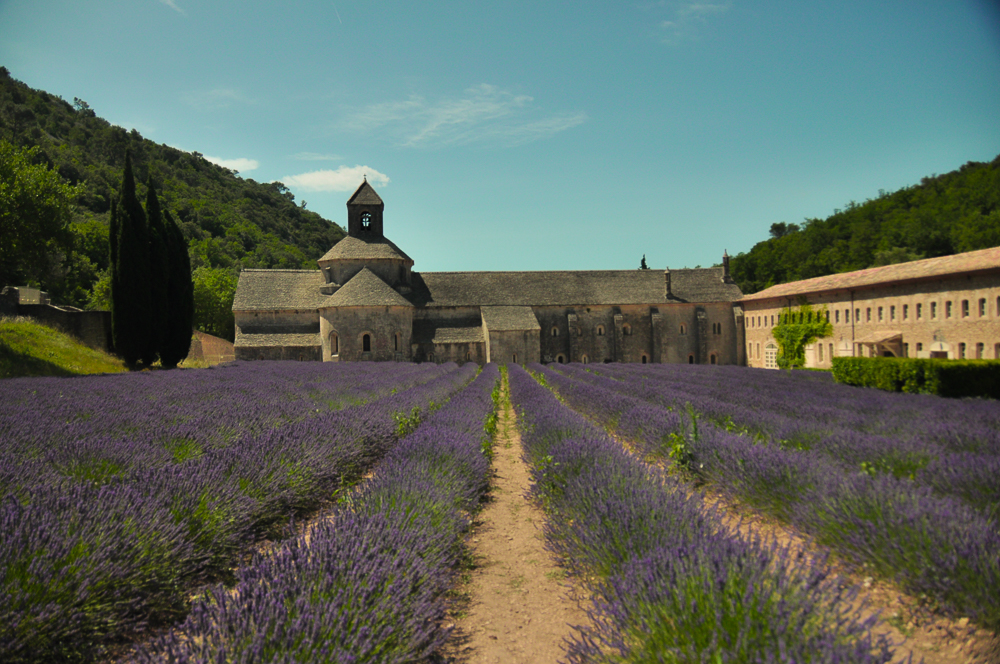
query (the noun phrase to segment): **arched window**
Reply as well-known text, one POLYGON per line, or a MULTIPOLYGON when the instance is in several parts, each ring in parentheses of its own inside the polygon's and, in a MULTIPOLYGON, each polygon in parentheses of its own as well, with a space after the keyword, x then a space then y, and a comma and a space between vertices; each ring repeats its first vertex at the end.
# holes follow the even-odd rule
POLYGON ((329 344, 331 356, 339 356, 339 335, 335 332, 331 332, 329 336, 329 344))
POLYGON ((556 359, 559 364, 564 364, 565 362, 565 356, 561 354, 559 354, 556 359))
POLYGON ((303 361, 304 359, 304 354, 300 353, 298 357, 298 361, 303 361))
POLYGON ((683 324, 681 324, 679 330, 680 335, 686 335, 686 326, 683 324))
POLYGON ((517 364, 517 354, 515 353, 512 354, 512 359, 513 363, 517 364))
POLYGON ((553 326, 551 330, 551 337, 555 337, 559 336, 559 332, 558 327, 553 326))
POLYGON ((710 357, 710 364, 714 365, 717 364, 716 354, 711 354, 710 357))
POLYGON ((692 353, 688 358, 688 363, 690 364, 694 364, 694 356, 692 353))
POLYGON ((589 359, 587 355, 585 355, 585 354, 581 356, 581 361, 584 365, 585 364, 589 363, 589 359))
POLYGON ((467 351, 466 355, 466 359, 467 361, 471 360, 471 352, 469 352, 467 351))
POLYGON ((644 353, 641 357, 641 362, 642 364, 646 364, 647 362, 647 357, 644 353))
POLYGON ((362 340, 363 352, 371 352, 371 335, 367 333, 363 335, 362 340))
POLYGON ((631 334, 631 328, 629 324, 624 324, 622 330, 623 328, 623 335, 626 336, 630 336, 631 334))
POLYGON ((600 325, 598 325, 596 329, 596 332, 597 336, 604 336, 604 326, 600 325))

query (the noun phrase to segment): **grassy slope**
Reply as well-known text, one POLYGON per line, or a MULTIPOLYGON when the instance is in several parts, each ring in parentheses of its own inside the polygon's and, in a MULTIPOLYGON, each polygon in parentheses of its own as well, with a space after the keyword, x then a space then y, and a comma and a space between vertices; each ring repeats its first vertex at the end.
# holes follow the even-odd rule
POLYGON ((0 378, 27 376, 67 376, 98 373, 111 373, 124 372, 126 368, 123 362, 107 353, 89 348, 70 336, 22 317, 14 318, 0 318, 0 378))

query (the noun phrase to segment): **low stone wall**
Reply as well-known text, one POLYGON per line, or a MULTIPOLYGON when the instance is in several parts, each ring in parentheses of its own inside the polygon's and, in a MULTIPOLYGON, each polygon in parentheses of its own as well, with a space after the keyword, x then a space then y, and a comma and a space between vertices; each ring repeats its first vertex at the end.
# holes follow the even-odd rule
POLYGON ((203 361, 212 364, 234 361, 235 357, 234 345, 227 340, 196 330, 193 333, 191 345, 187 359, 203 361))
POLYGON ((112 353, 113 345, 111 334, 111 313, 107 311, 84 311, 70 307, 61 307, 45 304, 18 304, 17 309, 18 315, 32 318, 44 325, 58 329, 76 338, 89 347, 112 353))

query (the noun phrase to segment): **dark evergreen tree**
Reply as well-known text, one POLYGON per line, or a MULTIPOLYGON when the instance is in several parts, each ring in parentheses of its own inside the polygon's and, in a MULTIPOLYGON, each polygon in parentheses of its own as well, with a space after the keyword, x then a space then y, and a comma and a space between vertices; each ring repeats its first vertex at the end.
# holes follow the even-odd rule
MULTIPOLYGON (((114 328, 114 305, 115 293, 119 289, 117 275, 117 251, 119 239, 119 224, 117 212, 117 200, 112 193, 110 196, 111 201, 110 205, 109 220, 109 263, 110 301, 112 304, 112 331, 114 328)), ((112 332, 111 351, 117 352, 114 347, 114 336, 112 332)))
POLYGON ((644 270, 648 270, 649 268, 646 262, 646 259, 645 254, 643 254, 640 265, 639 269, 644 270))
POLYGON ((152 364, 160 353, 165 333, 166 320, 169 314, 167 307, 167 284, 169 277, 167 250, 167 239, 160 206, 151 173, 147 180, 147 192, 146 213, 149 236, 149 262, 150 274, 149 285, 151 306, 150 333, 147 345, 142 355, 142 362, 148 366, 152 364))
POLYGON ((183 235, 167 209, 163 215, 167 250, 168 266, 167 290, 165 303, 167 314, 164 331, 164 337, 160 352, 161 363, 164 368, 173 368, 188 355, 192 336, 194 316, 194 293, 188 246, 183 235))
POLYGON ((131 154, 127 152, 121 188, 116 211, 118 243, 115 252, 116 261, 112 266, 112 335, 116 352, 133 370, 149 344, 151 314, 149 252, 149 238, 144 211, 136 195, 136 189, 132 166, 131 154))

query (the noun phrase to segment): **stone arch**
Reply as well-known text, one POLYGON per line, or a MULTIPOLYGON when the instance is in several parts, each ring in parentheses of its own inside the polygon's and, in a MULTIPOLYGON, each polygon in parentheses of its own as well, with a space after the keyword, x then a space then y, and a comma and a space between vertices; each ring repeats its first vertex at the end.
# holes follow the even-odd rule
POLYGON ((644 352, 641 356, 641 363, 643 364, 647 364, 648 362, 648 358, 646 354, 644 352))
POLYGON ((596 328, 596 335, 599 336, 604 336, 605 332, 605 329, 603 325, 598 325, 596 328))
POLYGON ((557 354, 556 359, 557 363, 562 364, 566 363, 565 362, 565 356, 562 354, 557 354))
POLYGON ((589 363, 589 359, 587 355, 585 354, 581 356, 581 361, 584 365, 585 364, 589 363))
POLYGON ((554 337, 558 337, 559 335, 559 331, 558 327, 554 326, 551 329, 551 336, 554 337))

